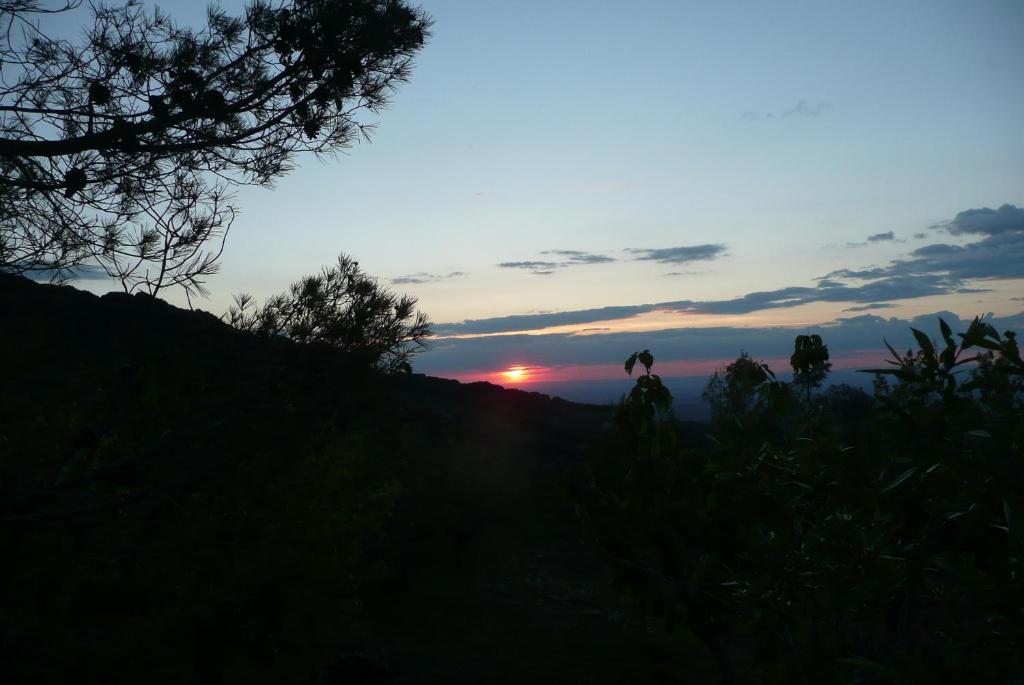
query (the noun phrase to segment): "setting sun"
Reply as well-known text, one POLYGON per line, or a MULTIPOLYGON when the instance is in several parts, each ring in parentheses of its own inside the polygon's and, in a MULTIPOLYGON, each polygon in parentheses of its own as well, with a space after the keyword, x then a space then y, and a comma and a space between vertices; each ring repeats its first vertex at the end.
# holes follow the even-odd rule
POLYGON ((524 382, 529 378, 529 368, 522 366, 513 366, 501 373, 503 380, 513 383, 524 382))

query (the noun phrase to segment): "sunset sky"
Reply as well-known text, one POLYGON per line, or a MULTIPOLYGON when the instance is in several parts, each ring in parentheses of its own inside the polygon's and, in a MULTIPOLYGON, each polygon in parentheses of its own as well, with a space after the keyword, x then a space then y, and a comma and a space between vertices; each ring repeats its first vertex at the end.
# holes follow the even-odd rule
MULTIPOLYGON (((243 189, 220 275, 208 282, 213 295, 199 305, 219 314, 240 290, 265 298, 345 252, 397 290, 417 296, 440 337, 415 367, 430 374, 502 382, 609 378, 633 349, 650 347, 666 375, 703 375, 743 350, 784 363, 795 332, 823 330, 841 366, 856 367, 882 346, 882 336, 900 337, 912 318, 947 310, 965 319, 990 312, 1010 326, 1024 322, 1024 3, 1017 0, 835 2, 555 2, 535 0, 429 0, 422 5, 436 22, 411 78, 380 118, 374 140, 335 160, 301 159, 301 168, 270 189, 243 189), (501 374, 513 365, 526 369, 519 379, 501 374)), ((199 24, 206 2, 178 0, 158 4, 183 23, 199 24)))

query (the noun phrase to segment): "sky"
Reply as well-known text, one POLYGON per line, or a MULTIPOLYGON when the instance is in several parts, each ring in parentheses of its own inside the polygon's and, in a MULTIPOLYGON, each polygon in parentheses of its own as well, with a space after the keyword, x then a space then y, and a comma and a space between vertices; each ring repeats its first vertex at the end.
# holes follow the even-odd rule
MULTIPOLYGON (((271 189, 243 188, 220 274, 209 281, 211 296, 197 305, 219 314, 242 290, 263 299, 346 252, 389 287, 415 296, 437 326, 433 349, 417 358, 416 369, 434 375, 521 385, 609 379, 633 349, 651 348, 668 375, 696 377, 745 351, 784 363, 796 332, 823 331, 839 365, 857 365, 914 322, 937 332, 936 312, 964 320, 987 313, 1010 326, 1020 325, 1024 290, 1024 4, 1018 0, 813 2, 562 1, 428 0, 421 5, 434 19, 433 35, 369 144, 359 144, 334 160, 301 159, 299 168, 271 189), (514 365, 528 372, 505 374, 514 365)), ((183 23, 200 23, 206 2, 178 0, 160 5, 183 23)))

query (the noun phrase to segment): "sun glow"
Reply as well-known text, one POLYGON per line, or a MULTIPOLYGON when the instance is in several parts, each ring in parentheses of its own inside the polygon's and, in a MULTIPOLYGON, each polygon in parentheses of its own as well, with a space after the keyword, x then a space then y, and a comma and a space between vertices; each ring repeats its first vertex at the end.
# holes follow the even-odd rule
POLYGON ((500 373, 503 380, 510 383, 517 383, 524 382, 529 379, 529 368, 522 366, 513 366, 500 373))

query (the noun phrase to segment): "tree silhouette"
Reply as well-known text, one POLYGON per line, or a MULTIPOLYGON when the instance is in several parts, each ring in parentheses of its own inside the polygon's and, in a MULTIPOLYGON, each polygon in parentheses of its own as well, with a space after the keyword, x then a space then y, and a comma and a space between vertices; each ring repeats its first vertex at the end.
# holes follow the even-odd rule
POLYGON ((205 29, 182 28, 160 10, 145 11, 135 0, 119 7, 92 6, 92 24, 80 45, 45 34, 38 17, 77 9, 80 0, 48 8, 39 0, 0 0, 0 233, 0 270, 17 273, 42 272, 64 276, 85 265, 97 265, 130 291, 144 289, 152 293, 174 284, 190 294, 203 291, 202 278, 216 271, 224 239, 235 215, 230 189, 240 184, 268 185, 293 167, 295 153, 328 154, 367 137, 372 127, 365 114, 379 112, 396 86, 408 79, 413 56, 422 46, 430 26, 425 14, 400 0, 255 0, 239 18, 211 6, 205 29))
POLYGON ((812 389, 819 387, 831 369, 828 348, 817 333, 809 335, 798 335, 795 340, 793 353, 790 360, 794 375, 794 384, 798 386, 803 390, 806 400, 810 402, 812 389))
POLYGON ((226 316, 228 323, 238 329, 264 336, 280 336, 302 343, 320 343, 362 356, 374 367, 388 373, 411 372, 411 357, 427 348, 427 338, 431 335, 429 319, 423 313, 415 311, 416 298, 396 295, 362 272, 357 262, 341 254, 336 265, 292 284, 288 292, 272 297, 260 308, 248 294, 238 295, 226 316))

